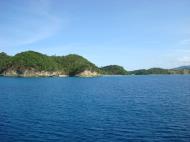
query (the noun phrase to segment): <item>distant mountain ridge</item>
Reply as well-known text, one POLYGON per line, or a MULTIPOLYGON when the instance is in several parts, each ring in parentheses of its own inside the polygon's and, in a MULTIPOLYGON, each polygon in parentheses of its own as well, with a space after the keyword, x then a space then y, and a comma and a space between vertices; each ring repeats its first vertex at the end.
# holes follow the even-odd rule
POLYGON ((181 66, 173 69, 178 70, 182 70, 186 69, 189 70, 190 69, 190 65, 186 65, 188 66, 181 66))
POLYGON ((108 66, 107 66, 100 68, 102 71, 103 72, 106 74, 111 75, 127 75, 128 72, 121 66, 115 65, 110 65, 108 66))
POLYGON ((81 56, 73 54, 72 54, 65 56, 47 56, 47 55, 32 51, 25 51, 27 52, 22 52, 17 54, 14 56, 9 56, 5 53, 0 53, 0 74, 4 75, 5 76, 52 76, 62 76, 66 75, 70 76, 74 76, 81 73, 86 70, 93 72, 97 72, 97 75, 99 71, 98 67, 81 56))
POLYGON ((171 74, 170 71, 171 70, 159 68, 152 68, 148 69, 146 70, 147 69, 143 69, 131 71, 130 70, 129 74, 138 75, 142 75, 157 74, 171 74))
POLYGON ((114 68, 110 68, 109 70, 105 70, 96 66, 96 65, 92 63, 85 58, 79 55, 73 54, 72 54, 65 56, 48 56, 44 54, 33 51, 25 51, 27 52, 22 52, 17 54, 14 56, 10 56, 5 53, 0 53, 0 74, 3 76, 19 76, 23 77, 44 76, 75 76, 90 77, 97 76, 105 74, 113 74, 117 73, 118 74, 125 75, 127 71, 122 67, 113 64, 114 68))
POLYGON ((17 54, 13 56, 10 56, 5 53, 4 52, 0 53, 0 75, 3 76, 19 76, 23 77, 54 76, 62 76, 60 77, 68 76, 72 76, 91 77, 103 75, 140 75, 163 74, 190 74, 190 66, 183 66, 173 69, 152 68, 148 69, 142 69, 138 70, 130 71, 125 70, 122 66, 114 65, 110 65, 103 67, 99 67, 85 58, 81 56, 76 54, 72 54, 64 56, 50 56, 40 53, 33 51, 26 51, 17 54))

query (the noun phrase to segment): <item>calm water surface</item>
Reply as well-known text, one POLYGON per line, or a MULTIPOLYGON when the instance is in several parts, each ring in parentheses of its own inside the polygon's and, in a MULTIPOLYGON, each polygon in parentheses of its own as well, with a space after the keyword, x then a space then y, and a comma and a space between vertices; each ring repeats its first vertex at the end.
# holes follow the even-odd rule
POLYGON ((182 75, 173 75, 169 76, 138 76, 116 77, 82 78, 10 78, 0 77, 0 142, 32 142, 83 142, 114 142, 141 141, 148 142, 157 141, 190 142, 190 76, 182 75))

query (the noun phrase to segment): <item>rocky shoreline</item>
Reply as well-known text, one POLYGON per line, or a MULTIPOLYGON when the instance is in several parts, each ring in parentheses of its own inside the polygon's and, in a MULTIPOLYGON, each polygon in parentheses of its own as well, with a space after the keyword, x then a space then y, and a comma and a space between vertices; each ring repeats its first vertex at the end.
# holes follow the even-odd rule
MULTIPOLYGON (((33 70, 25 70, 19 71, 21 70, 14 70, 11 69, 4 71, 0 76, 13 77, 67 77, 71 76, 64 73, 65 72, 57 71, 38 71, 31 69, 33 70)), ((84 71, 79 73, 75 75, 71 75, 73 76, 80 77, 95 77, 100 76, 100 74, 94 71, 86 70, 84 71)))

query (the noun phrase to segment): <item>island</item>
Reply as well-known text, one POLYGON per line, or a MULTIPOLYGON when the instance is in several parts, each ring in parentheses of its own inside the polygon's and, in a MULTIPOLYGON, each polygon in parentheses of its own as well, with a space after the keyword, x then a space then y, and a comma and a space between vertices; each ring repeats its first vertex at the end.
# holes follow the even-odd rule
POLYGON ((5 53, 4 52, 0 53, 0 75, 3 76, 8 76, 29 77, 43 77, 56 76, 63 77, 68 76, 89 77, 94 77, 106 74, 108 74, 117 73, 125 75, 126 73, 125 69, 119 66, 118 66, 114 68, 107 69, 108 67, 103 68, 105 67, 100 68, 83 57, 75 54, 71 54, 66 56, 50 56, 40 53, 33 51, 25 51, 27 52, 22 52, 17 54, 14 56, 10 56, 5 53), (123 72, 119 70, 122 68, 123 72))
POLYGON ((2 52, 0 54, 0 75, 3 76, 29 77, 56 77, 54 76, 61 77, 71 76, 84 77, 95 77, 105 75, 139 75, 162 74, 190 74, 190 68, 185 66, 173 69, 166 69, 158 68, 144 69, 132 71, 128 71, 123 68, 122 66, 116 65, 110 65, 103 67, 99 67, 85 58, 79 55, 73 54, 68 55, 64 56, 49 56, 38 52, 32 51, 26 51, 17 54, 13 56, 7 55, 6 53, 2 52))

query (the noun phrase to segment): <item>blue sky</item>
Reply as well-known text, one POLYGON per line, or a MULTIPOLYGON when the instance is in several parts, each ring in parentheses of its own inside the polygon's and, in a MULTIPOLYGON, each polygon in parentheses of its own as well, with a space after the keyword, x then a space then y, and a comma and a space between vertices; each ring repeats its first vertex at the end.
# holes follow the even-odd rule
POLYGON ((50 55, 66 55, 72 53, 80 54, 99 66, 114 64, 122 65, 128 70, 155 67, 170 68, 183 65, 190 65, 190 0, 26 0, 0 0, 0 50, 9 54, 12 55, 22 51, 31 50, 38 51, 50 55))

